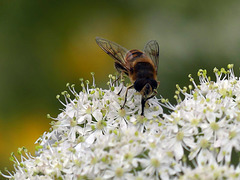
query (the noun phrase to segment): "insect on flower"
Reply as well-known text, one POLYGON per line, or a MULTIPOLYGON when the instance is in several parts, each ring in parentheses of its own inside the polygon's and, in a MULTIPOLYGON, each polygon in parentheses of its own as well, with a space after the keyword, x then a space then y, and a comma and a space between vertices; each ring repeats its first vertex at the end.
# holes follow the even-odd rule
POLYGON ((156 40, 152 40, 147 43, 142 51, 134 49, 132 50, 128 50, 114 42, 98 37, 96 37, 96 41, 99 46, 110 56, 115 60, 115 66, 116 70, 122 74, 127 75, 132 83, 132 85, 128 86, 125 95, 124 104, 123 102, 122 109, 125 105, 127 100, 127 95, 129 88, 133 88, 137 91, 142 95, 141 103, 142 109, 141 115, 144 115, 144 109, 146 101, 151 98, 155 96, 157 92, 156 89, 160 83, 157 79, 157 74, 159 59, 159 46, 156 40))

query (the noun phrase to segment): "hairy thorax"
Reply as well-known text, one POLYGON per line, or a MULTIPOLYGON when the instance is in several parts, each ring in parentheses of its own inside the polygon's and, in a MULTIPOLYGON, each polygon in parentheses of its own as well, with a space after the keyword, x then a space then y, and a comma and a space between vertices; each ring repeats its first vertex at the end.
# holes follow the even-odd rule
POLYGON ((155 70, 153 65, 148 62, 136 62, 136 63, 130 70, 130 72, 132 76, 132 81, 135 81, 137 79, 154 79, 156 78, 155 74, 155 70))

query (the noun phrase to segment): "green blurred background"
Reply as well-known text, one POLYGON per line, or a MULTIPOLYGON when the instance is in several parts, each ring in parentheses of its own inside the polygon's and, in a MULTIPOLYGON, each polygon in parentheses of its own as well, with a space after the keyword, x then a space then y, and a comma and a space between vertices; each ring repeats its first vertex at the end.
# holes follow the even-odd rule
POLYGON ((113 62, 95 43, 95 37, 100 36, 118 43, 129 49, 137 48, 142 49, 145 43, 153 38, 160 43, 160 53, 159 78, 161 82, 159 89, 160 94, 174 103, 173 97, 176 83, 182 86, 190 84, 187 76, 190 72, 197 80, 196 73, 199 68, 207 69, 210 75, 214 75, 211 70, 215 67, 225 67, 230 63, 234 63, 237 76, 239 74, 240 44, 240 1, 234 0, 225 1, 221 0, 204 1, 200 0, 187 0, 157 1, 138 0, 60 1, 7 0, 0 2, 0 169, 2 170, 6 167, 13 169, 12 164, 8 159, 11 152, 16 152, 17 147, 25 146, 34 154, 34 142, 43 132, 49 129, 50 120, 45 117, 48 112, 55 118, 62 107, 55 97, 59 93, 66 89, 65 84, 68 82, 76 84, 76 89, 80 89, 79 78, 91 79, 90 72, 95 72, 97 86, 105 88, 109 73, 114 73, 113 62))

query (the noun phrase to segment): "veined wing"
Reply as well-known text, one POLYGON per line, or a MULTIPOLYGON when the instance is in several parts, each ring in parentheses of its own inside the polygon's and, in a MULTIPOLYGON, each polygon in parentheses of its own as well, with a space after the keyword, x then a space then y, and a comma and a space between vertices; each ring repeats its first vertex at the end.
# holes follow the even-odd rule
POLYGON ((145 46, 143 51, 150 57, 154 64, 156 68, 156 70, 158 70, 159 60, 159 45, 157 41, 156 40, 152 40, 148 42, 145 46))
POLYGON ((128 51, 127 49, 121 46, 114 42, 104 39, 105 38, 96 37, 96 41, 97 43, 100 47, 105 52, 111 57, 115 60, 115 66, 118 71, 123 72, 128 75, 129 67, 127 67, 125 60, 125 56, 128 51))

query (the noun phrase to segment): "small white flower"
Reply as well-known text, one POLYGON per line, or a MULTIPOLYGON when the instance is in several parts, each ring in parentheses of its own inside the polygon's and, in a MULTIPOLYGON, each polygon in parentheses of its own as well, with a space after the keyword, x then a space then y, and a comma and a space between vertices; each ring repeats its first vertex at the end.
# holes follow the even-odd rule
POLYGON ((141 116, 141 95, 133 89, 129 90, 126 104, 122 109, 126 87, 121 83, 115 82, 113 76, 110 76, 109 89, 96 88, 94 79, 92 86, 86 80, 86 85, 81 81, 82 92, 77 93, 72 85, 66 84, 74 99, 66 90, 62 94, 65 101, 64 103, 58 95, 57 98, 64 107, 61 113, 53 120, 51 130, 45 133, 36 141, 38 145, 35 157, 30 155, 25 148, 20 149, 21 162, 13 154, 10 159, 14 162, 15 172, 8 172, 8 175, 2 174, 5 178, 21 180, 26 179, 36 180, 45 179, 71 179, 75 180, 82 179, 161 179, 165 180, 172 179, 240 179, 240 164, 232 161, 234 155, 240 151, 240 79, 233 74, 233 65, 229 65, 228 70, 222 69, 218 71, 215 67, 216 82, 211 81, 207 76, 206 70, 199 70, 198 74, 200 81, 200 86, 189 76, 193 85, 181 89, 178 85, 175 97, 177 105, 170 104, 167 99, 161 99, 161 104, 156 97, 150 99, 146 102, 144 112, 145 116, 141 116), (163 113, 162 105, 172 110, 169 114, 163 113), (122 89, 120 95, 117 94, 122 89))

